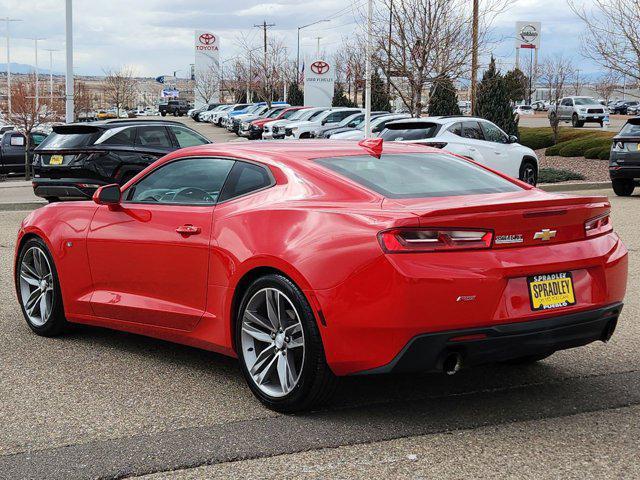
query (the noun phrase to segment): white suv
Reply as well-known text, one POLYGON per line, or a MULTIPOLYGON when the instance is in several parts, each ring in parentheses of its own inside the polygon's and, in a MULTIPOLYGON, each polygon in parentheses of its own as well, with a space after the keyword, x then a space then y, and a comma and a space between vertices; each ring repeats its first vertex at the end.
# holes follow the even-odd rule
POLYGON ((538 175, 538 158, 533 150, 518 143, 516 136, 509 136, 494 124, 481 118, 451 116, 453 117, 431 117, 406 119, 388 123, 385 130, 378 136, 384 140, 409 143, 418 143, 442 149, 471 159, 481 164, 536 186, 538 175))
POLYGON ((285 139, 292 139, 311 138, 313 132, 314 136, 316 131, 323 127, 327 127, 339 124, 343 120, 347 117, 353 114, 361 111, 361 109, 355 108, 331 108, 310 119, 293 122, 285 127, 285 139))
POLYGON ((306 107, 298 111, 288 118, 272 122, 269 122, 264 126, 263 139, 281 139, 285 138, 285 128, 289 125, 295 122, 307 120, 314 118, 329 108, 327 107, 318 107, 308 108, 306 107))
MULTIPOLYGON (((378 136, 384 129, 387 123, 401 119, 410 118, 410 114, 390 114, 388 115, 381 115, 371 119, 371 132, 374 136, 378 136)), ((329 138, 333 140, 362 140, 365 138, 364 127, 364 121, 359 128, 353 130, 332 134, 329 138)))

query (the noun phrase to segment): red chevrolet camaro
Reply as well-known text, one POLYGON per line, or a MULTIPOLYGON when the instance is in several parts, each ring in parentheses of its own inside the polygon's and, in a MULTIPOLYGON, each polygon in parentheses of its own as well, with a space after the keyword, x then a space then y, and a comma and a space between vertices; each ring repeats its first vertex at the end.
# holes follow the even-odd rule
POLYGON ((312 141, 206 145, 179 150, 157 161, 121 188, 114 184, 100 188, 92 201, 53 203, 28 214, 18 233, 15 263, 16 290, 27 324, 39 335, 52 336, 61 333, 69 322, 103 326, 169 340, 238 357, 249 387, 264 404, 279 411, 305 410, 327 398, 337 376, 404 371, 443 371, 452 375, 461 367, 493 362, 533 362, 560 350, 611 338, 621 309, 627 281, 627 250, 612 229, 608 199, 547 193, 453 155, 418 145, 371 142, 312 141))

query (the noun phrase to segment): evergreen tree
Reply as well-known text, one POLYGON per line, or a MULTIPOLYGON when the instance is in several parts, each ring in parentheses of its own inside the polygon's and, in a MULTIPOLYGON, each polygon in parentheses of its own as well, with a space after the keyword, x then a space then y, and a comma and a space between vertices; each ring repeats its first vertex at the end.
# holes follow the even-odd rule
POLYGON ((332 107, 354 107, 355 105, 346 95, 343 87, 341 83, 337 83, 334 91, 334 95, 332 101, 332 107))
POLYGON ((509 97, 512 102, 518 102, 524 100, 527 96, 528 82, 528 78, 519 68, 515 68, 507 72, 504 77, 507 87, 509 97))
POLYGON ((457 95, 455 86, 450 78, 445 75, 440 75, 435 78, 430 90, 430 94, 428 106, 428 116, 461 115, 457 100, 457 95))
POLYGON ((377 69, 375 69, 372 74, 371 83, 372 90, 371 105, 371 111, 391 111, 391 107, 389 95, 388 96, 386 86, 377 69))
POLYGON ((288 89, 287 98, 287 102, 292 106, 303 106, 304 102, 304 95, 296 82, 291 82, 288 89))
POLYGON ((495 60, 492 56, 489 67, 484 73, 483 77, 477 88, 475 105, 473 114, 477 116, 493 122, 509 135, 518 135, 518 125, 513 110, 504 76, 496 69, 495 60))

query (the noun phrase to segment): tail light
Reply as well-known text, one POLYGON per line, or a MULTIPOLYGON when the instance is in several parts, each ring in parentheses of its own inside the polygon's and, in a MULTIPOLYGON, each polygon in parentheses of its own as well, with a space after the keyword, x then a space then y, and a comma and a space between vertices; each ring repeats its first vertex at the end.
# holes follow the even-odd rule
POLYGON ((378 233, 378 238, 382 248, 387 253, 401 253, 468 250, 487 249, 491 247, 493 236, 493 232, 489 230, 476 229, 472 230, 464 229, 397 228, 378 233))
POLYGON ((608 212, 604 214, 590 219, 585 222, 585 233, 587 237, 591 237, 600 235, 608 233, 614 230, 610 218, 610 213, 608 212))

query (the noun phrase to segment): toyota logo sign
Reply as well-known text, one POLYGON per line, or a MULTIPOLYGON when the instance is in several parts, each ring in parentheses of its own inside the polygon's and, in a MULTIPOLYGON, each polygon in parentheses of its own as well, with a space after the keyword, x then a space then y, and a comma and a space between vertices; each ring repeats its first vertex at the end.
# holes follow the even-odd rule
POLYGON ((317 61, 313 63, 312 63, 310 67, 313 72, 319 75, 321 75, 327 73, 330 69, 330 68, 329 64, 323 61, 317 61))
POLYGON ((216 38, 213 34, 209 33, 204 33, 199 36, 199 42, 204 45, 210 45, 214 43, 215 43, 216 38))

